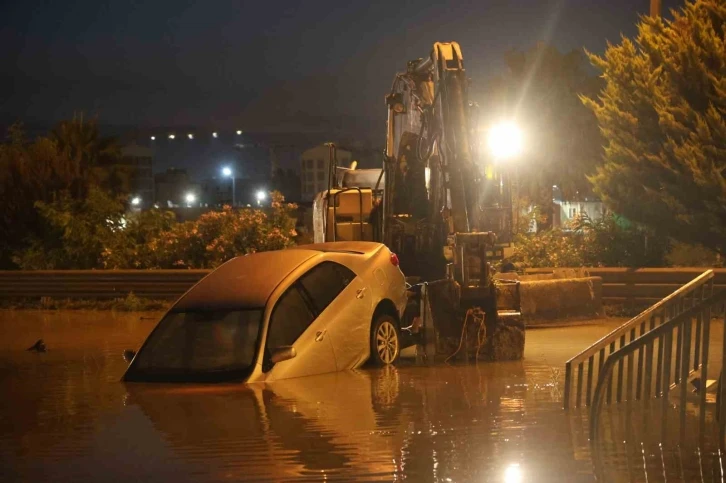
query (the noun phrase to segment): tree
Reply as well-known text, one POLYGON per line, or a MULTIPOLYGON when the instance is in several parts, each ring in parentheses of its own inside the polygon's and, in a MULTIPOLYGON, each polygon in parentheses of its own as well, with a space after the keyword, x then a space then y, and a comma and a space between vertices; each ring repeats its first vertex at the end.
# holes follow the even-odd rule
POLYGON ((26 140, 21 124, 15 124, 8 130, 6 141, 0 144, 0 267, 7 268, 14 267, 11 258, 12 254, 23 247, 30 238, 37 239, 52 235, 54 228, 48 225, 35 207, 35 202, 52 203, 64 197, 74 200, 83 200, 94 186, 110 192, 115 196, 127 193, 130 179, 129 168, 115 165, 119 150, 115 139, 100 137, 96 121, 85 122, 82 116, 76 116, 73 120, 61 122, 50 135, 39 137, 31 141, 26 140))
POLYGON ((650 226, 661 236, 667 235, 684 242, 699 244, 723 254, 726 249, 726 124, 726 45, 725 41, 726 5, 722 0, 697 0, 688 2, 681 10, 673 12, 673 20, 643 17, 638 24, 638 34, 634 42, 624 37, 619 45, 609 45, 603 57, 590 54, 591 62, 603 72, 605 87, 597 98, 586 97, 582 100, 595 114, 606 141, 605 162, 590 179, 596 191, 613 210, 633 221, 650 226))
POLYGON ((514 120, 525 133, 524 151, 519 160, 515 161, 520 195, 532 200, 544 216, 543 223, 538 223, 539 228, 551 226, 553 184, 557 185, 568 200, 586 196, 591 190, 585 175, 594 173, 599 160, 602 143, 595 117, 580 101, 579 95, 597 93, 601 81, 587 72, 586 58, 579 50, 562 54, 555 48, 542 43, 527 51, 511 51, 506 54, 507 74, 490 82, 482 99, 485 127, 506 119, 514 120))

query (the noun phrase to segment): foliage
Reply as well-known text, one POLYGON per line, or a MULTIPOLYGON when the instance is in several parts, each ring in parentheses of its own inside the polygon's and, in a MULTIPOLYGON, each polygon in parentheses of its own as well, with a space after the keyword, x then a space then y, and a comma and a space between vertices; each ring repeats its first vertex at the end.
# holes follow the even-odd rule
POLYGON ((583 261, 586 266, 633 267, 654 267, 663 266, 670 244, 668 239, 655 235, 652 231, 642 226, 634 224, 620 216, 609 213, 600 220, 594 221, 584 216, 575 221, 573 228, 584 236, 583 261))
POLYGON ((222 210, 203 213, 197 221, 177 222, 173 213, 156 210, 125 214, 123 201, 93 186, 85 200, 74 200, 65 191, 57 201, 50 203, 37 202, 37 207, 42 219, 50 229, 48 236, 32 238, 30 246, 17 252, 15 261, 22 269, 85 269, 104 268, 108 269, 191 268, 213 268, 233 257, 259 251, 282 249, 294 245, 295 219, 291 216, 297 205, 285 203, 280 193, 273 192, 270 210, 252 209, 235 210, 226 205, 222 210))
POLYGON ((568 233, 558 229, 553 229, 533 234, 521 234, 516 237, 514 245, 514 252, 510 260, 519 264, 522 268, 537 267, 576 267, 584 265, 583 250, 583 237, 577 233, 568 233))
POLYGON ((25 247, 29 239, 52 237, 55 229, 46 225, 44 220, 34 203, 53 203, 63 198, 68 202, 85 198, 93 186, 119 194, 125 191, 128 184, 128 172, 113 164, 119 151, 114 139, 101 137, 95 120, 85 122, 81 116, 69 121, 64 121, 48 136, 41 136, 31 141, 26 140, 21 124, 14 124, 8 131, 6 141, 0 144, 0 268, 14 267, 11 258, 12 253, 25 247))
POLYGON ((624 37, 620 44, 609 46, 604 56, 589 55, 592 63, 602 71, 606 84, 598 98, 588 97, 583 101, 595 114, 607 143, 604 164, 591 179, 596 191, 612 209, 635 221, 682 242, 701 245, 722 254, 726 248, 726 121, 726 47, 725 43, 726 5, 722 0, 689 0, 680 11, 674 11, 672 20, 642 17, 635 42, 624 37))
POLYGON ((666 257, 667 265, 677 267, 722 267, 723 261, 719 254, 700 245, 692 245, 679 242, 673 242, 670 250, 666 257))
POLYGON ((632 267, 645 266, 663 266, 669 246, 668 241, 658 237, 644 227, 633 224, 618 216, 610 214, 598 221, 592 221, 585 216, 575 221, 564 230, 556 229, 544 231, 534 234, 519 234, 515 241, 512 261, 517 262, 523 267, 543 267, 620 266, 632 267))
POLYGON ((84 269, 99 268, 101 260, 100 256, 105 244, 123 231, 124 219, 124 205, 120 200, 112 198, 98 188, 92 186, 84 199, 80 200, 73 199, 68 192, 62 192, 56 201, 49 203, 41 201, 35 203, 41 217, 48 229, 44 236, 33 236, 27 249, 18 252, 14 259, 15 263, 22 269, 84 269))

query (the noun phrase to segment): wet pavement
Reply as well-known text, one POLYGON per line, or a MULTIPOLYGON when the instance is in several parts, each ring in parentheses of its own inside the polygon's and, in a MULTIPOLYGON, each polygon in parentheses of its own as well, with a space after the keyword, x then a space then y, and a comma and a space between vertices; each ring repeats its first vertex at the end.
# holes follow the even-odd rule
MULTIPOLYGON (((118 382, 127 365, 121 356, 124 349, 137 348, 154 325, 159 314, 114 314, 110 312, 64 312, 0 311, 0 457, 0 481, 368 481, 377 481, 576 482, 595 481, 595 470, 587 435, 587 412, 561 409, 564 361, 617 326, 621 319, 528 331, 523 362, 421 366, 409 361, 393 367, 317 376, 252 387, 238 385, 200 386, 125 384, 118 382), (43 337, 49 352, 39 354, 24 350, 43 337)), ((721 481, 718 457, 695 452, 696 446, 656 452, 645 446, 624 445, 613 435, 595 459, 603 481, 721 481)))

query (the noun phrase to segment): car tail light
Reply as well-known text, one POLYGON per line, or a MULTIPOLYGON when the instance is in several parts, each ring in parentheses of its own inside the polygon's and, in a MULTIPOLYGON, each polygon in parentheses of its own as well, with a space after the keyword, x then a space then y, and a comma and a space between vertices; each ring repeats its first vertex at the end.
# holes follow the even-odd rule
POLYGON ((399 265, 399 260, 396 254, 395 253, 391 253, 390 258, 391 263, 395 266, 398 267, 399 265))

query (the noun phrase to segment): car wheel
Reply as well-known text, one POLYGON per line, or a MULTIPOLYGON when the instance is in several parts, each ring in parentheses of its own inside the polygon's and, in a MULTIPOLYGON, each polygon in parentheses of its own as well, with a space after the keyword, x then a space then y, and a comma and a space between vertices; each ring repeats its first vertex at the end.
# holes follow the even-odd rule
POLYGON ((379 365, 385 365, 394 363, 397 360, 400 353, 400 335, 395 318, 386 314, 377 316, 373 324, 371 334, 371 359, 374 364, 379 365))

